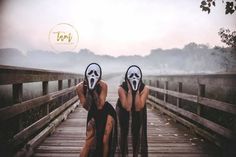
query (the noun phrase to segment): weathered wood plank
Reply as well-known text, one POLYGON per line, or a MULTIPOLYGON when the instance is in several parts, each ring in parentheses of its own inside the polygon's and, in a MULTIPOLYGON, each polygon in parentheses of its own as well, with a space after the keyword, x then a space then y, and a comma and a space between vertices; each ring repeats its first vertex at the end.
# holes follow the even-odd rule
POLYGON ((148 98, 159 104, 160 104, 180 114, 185 117, 187 117, 197 122, 205 127, 206 127, 219 134, 229 139, 233 139, 235 136, 233 132, 231 130, 220 125, 211 121, 199 116, 199 115, 193 113, 177 107, 169 103, 165 103, 165 102, 159 99, 149 95, 148 98))
POLYGON ((58 125, 62 122, 61 121, 66 119, 67 117, 78 105, 79 104, 75 103, 65 111, 52 122, 50 123, 48 127, 47 127, 43 130, 36 136, 27 143, 24 147, 24 148, 19 151, 18 152, 15 156, 17 157, 20 156, 32 156, 33 152, 33 151, 48 135, 53 133, 58 125))
POLYGON ((161 111, 173 118, 175 120, 176 120, 182 124, 186 126, 191 130, 189 131, 193 131, 195 132, 206 139, 212 142, 213 144, 214 142, 217 146, 222 147, 223 145, 218 141, 222 141, 223 140, 202 129, 190 122, 171 112, 162 107, 155 103, 149 100, 146 102, 151 105, 161 111))
MULTIPOLYGON (((182 82, 178 82, 177 92, 181 93, 182 91, 182 85, 183 87, 182 82)), ((177 98, 177 107, 180 107, 181 105, 181 98, 177 98)))
POLYGON ((207 98, 203 97, 197 97, 199 96, 184 93, 180 93, 175 91, 167 90, 159 88, 148 86, 150 90, 157 91, 155 92, 160 92, 166 94, 179 98, 190 101, 197 103, 199 103, 206 106, 213 108, 230 113, 235 114, 236 114, 236 105, 220 101, 207 98))
MULTIPOLYGON (((220 150, 216 147, 208 142, 204 140, 200 137, 196 136, 190 132, 188 128, 179 123, 175 123, 172 118, 166 115, 162 114, 157 110, 153 108, 148 108, 147 111, 148 145, 148 157, 156 157, 160 156, 165 157, 216 157, 220 155, 220 150)), ((80 106, 73 113, 69 115, 67 120, 61 123, 56 129, 52 135, 48 136, 40 146, 35 149, 33 156, 38 157, 47 157, 51 156, 58 157, 62 156, 65 157, 70 157, 74 156, 78 157, 84 143, 86 135, 85 130, 86 125, 87 111, 80 106)), ((117 100, 117 88, 108 90, 108 100, 117 100), (111 94, 111 90, 115 91, 115 94, 111 94), (114 95, 116 96, 111 99, 114 95)), ((132 157, 132 144, 129 140, 129 153, 128 157, 132 157)), ((116 156, 119 156, 120 154, 119 148, 117 148, 116 156)), ((113 106, 115 106, 116 101, 113 101, 113 106)))
MULTIPOLYGON (((163 154, 171 156, 179 155, 180 156, 204 156, 204 154, 207 156, 217 156, 218 151, 213 148, 208 147, 210 146, 207 142, 203 142, 198 138, 193 137, 187 130, 180 127, 179 126, 177 130, 169 118, 165 119, 165 116, 158 114, 159 116, 155 113, 157 111, 148 109, 148 132, 149 156, 157 156, 163 154), (164 124, 170 122, 170 124, 160 126, 160 128, 166 130, 163 132, 158 130, 156 126, 159 124, 164 124), (185 132, 179 132, 178 130, 185 130, 185 132), (174 132, 171 130, 175 130, 174 132)), ((79 106, 76 111, 69 116, 67 121, 63 122, 50 137, 47 138, 35 151, 34 156, 60 156, 60 154, 66 154, 72 156, 79 156, 79 154, 85 139, 85 135, 86 111, 79 106), (81 118, 79 117, 84 118, 84 121, 76 121, 81 118), (65 125, 68 123, 69 121, 69 125, 65 125), (79 125, 76 123, 80 123, 79 125)), ((129 146, 129 157, 132 154, 131 143, 129 146)), ((117 155, 119 154, 119 150, 117 148, 117 155)))
POLYGON ((3 108, 0 109, 0 121, 4 121, 5 120, 13 117, 19 114, 34 108, 42 105, 43 104, 53 100, 63 95, 65 95, 75 90, 76 87, 74 86, 63 90, 51 93, 50 94, 35 98, 27 101, 3 108))
MULTIPOLYGON (((165 81, 164 84, 164 88, 167 92, 168 88, 168 81, 165 81)), ((168 100, 168 94, 166 93, 164 93, 164 102, 167 102, 168 100)))
MULTIPOLYGON (((22 102, 23 94, 23 84, 21 83, 19 84, 14 84, 12 85, 13 97, 13 103, 20 103, 22 102)), ((19 115, 18 120, 18 131, 22 130, 23 128, 22 115, 19 115)))
MULTIPOLYGON (((42 95, 47 95, 49 90, 49 86, 48 81, 43 81, 42 84, 42 95)), ((45 108, 46 113, 47 115, 50 111, 49 110, 49 103, 44 104, 46 105, 45 108)))
MULTIPOLYGON (((150 157, 163 156, 172 157, 176 156, 187 157, 208 156, 216 157, 219 151, 215 146, 211 147, 207 141, 201 141, 202 139, 191 134, 188 129, 177 123, 173 122, 173 120, 164 115, 161 114, 154 109, 148 109, 147 123, 148 127, 148 151, 150 157)), ((84 143, 85 138, 85 134, 86 116, 87 112, 80 106, 75 112, 69 115, 68 120, 60 124, 60 125, 51 136, 47 138, 40 146, 35 149, 34 157, 41 156, 47 157, 52 156, 78 156, 81 150, 84 143)), ((129 143, 129 153, 128 157, 132 157, 132 146, 130 141, 129 143)), ((117 147, 117 157, 119 154, 119 150, 117 147)))
POLYGON ((13 138, 12 143, 13 141, 14 145, 18 145, 20 143, 24 141, 40 129, 48 123, 57 116, 64 110, 67 108, 76 101, 78 100, 77 96, 75 96, 75 97, 71 99, 58 108, 53 111, 39 120, 34 123, 23 130, 15 135, 13 138))
POLYGON ((62 90, 63 86, 63 80, 58 80, 58 91, 61 90, 62 90))
POLYGON ((51 81, 57 80, 74 79, 81 77, 81 75, 72 73, 67 73, 63 72, 46 70, 42 69, 26 68, 19 67, 9 66, 0 65, 0 85, 10 84, 14 84, 32 82, 51 81))
MULTIPOLYGON (((205 95, 205 85, 201 84, 198 84, 198 103, 199 101, 200 96, 201 97, 204 97, 205 95)), ((200 117, 201 116, 202 108, 202 107, 201 103, 199 103, 197 105, 197 113, 200 117)))

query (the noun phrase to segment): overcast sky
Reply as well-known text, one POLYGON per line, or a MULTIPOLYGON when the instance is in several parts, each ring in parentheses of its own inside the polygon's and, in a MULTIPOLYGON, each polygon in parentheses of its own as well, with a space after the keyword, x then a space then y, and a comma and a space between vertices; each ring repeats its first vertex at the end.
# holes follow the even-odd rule
POLYGON ((74 26, 77 30, 79 34, 79 41, 78 46, 73 50, 77 52, 83 48, 87 48, 98 54, 107 54, 115 56, 122 55, 144 55, 149 54, 151 49, 162 48, 162 49, 181 48, 190 42, 208 44, 211 46, 222 45, 218 33, 220 27, 225 27, 236 30, 236 15, 224 15, 224 5, 221 0, 216 0, 216 7, 212 9, 211 15, 201 11, 199 7, 201 0, 117 0, 42 0, 38 1, 30 0, 6 0, 1 3, 0 14, 0 48, 16 48, 24 52, 37 49, 48 50, 53 51, 48 40, 48 35, 53 26, 59 23, 68 23, 74 26))

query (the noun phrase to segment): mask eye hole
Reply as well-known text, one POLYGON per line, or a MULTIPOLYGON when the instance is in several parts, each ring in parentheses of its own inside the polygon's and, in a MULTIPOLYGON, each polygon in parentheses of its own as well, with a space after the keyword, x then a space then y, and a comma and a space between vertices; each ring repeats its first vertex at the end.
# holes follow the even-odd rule
POLYGON ((132 78, 134 74, 133 73, 128 77, 131 78, 132 78))
POLYGON ((97 71, 94 71, 94 73, 97 77, 98 75, 97 71))
POLYGON ((139 78, 139 75, 135 73, 135 77, 139 78))
POLYGON ((87 74, 90 75, 93 73, 93 70, 92 70, 87 74))

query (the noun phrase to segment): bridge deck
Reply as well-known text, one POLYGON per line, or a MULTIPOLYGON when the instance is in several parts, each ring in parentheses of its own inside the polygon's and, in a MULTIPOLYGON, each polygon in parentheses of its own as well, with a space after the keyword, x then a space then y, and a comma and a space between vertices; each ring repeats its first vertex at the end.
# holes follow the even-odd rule
MULTIPOLYGON (((165 157, 182 157, 184 156, 189 157, 218 156, 220 155, 219 149, 218 149, 213 145, 191 133, 189 130, 180 124, 175 122, 167 116, 162 114, 157 110, 150 107, 148 107, 148 143, 148 147, 149 157, 156 157, 160 156, 165 157)), ((73 113, 69 115, 67 120, 61 123, 61 124, 55 131, 52 135, 45 139, 45 140, 35 151, 34 157, 50 157, 48 156, 57 157, 78 157, 81 149, 83 145, 85 138, 85 128, 87 112, 80 106, 73 113)), ((115 105, 117 98, 116 88, 111 87, 111 92, 109 89, 108 101, 115 105)), ((131 150, 129 150, 129 156, 131 156, 131 150)), ((117 149, 117 157, 119 153, 117 149)))

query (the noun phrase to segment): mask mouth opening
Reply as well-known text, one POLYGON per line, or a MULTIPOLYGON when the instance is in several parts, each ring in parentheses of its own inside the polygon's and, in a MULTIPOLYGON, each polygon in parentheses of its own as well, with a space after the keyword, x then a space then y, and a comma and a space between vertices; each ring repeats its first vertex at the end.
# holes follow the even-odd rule
POLYGON ((137 81, 136 80, 132 81, 132 83, 135 91, 137 88, 137 81))
POLYGON ((92 88, 95 82, 94 78, 91 78, 90 81, 90 87, 92 88))

